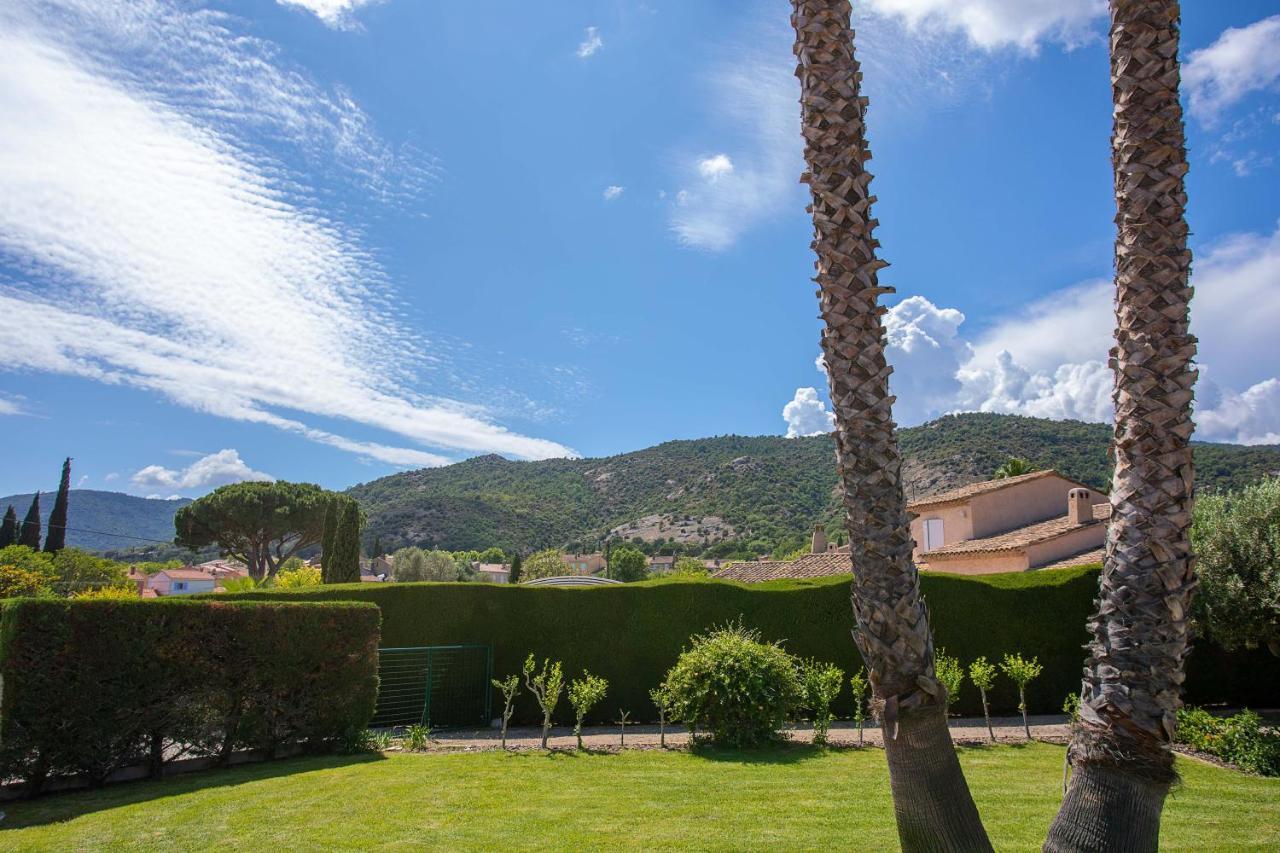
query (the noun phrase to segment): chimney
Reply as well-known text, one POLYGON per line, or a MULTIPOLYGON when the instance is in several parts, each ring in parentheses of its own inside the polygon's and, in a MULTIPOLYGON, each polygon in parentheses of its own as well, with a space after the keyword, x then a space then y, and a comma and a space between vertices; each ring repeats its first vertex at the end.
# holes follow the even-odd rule
POLYGON ((821 523, 814 525, 811 552, 814 554, 825 554, 828 550, 828 545, 826 535, 825 526, 821 523))
POLYGON ((1068 521, 1073 526, 1092 523, 1093 519, 1091 497, 1090 490, 1083 488, 1074 488, 1068 491, 1068 521))

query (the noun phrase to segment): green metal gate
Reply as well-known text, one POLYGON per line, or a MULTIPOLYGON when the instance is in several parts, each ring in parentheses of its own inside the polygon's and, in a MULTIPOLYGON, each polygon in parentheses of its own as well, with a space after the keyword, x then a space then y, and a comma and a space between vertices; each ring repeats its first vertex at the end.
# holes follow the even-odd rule
POLYGON ((492 651, 489 645, 465 644, 459 645, 379 649, 379 695, 371 727, 389 727, 419 724, 435 729, 490 726, 491 717, 492 651))

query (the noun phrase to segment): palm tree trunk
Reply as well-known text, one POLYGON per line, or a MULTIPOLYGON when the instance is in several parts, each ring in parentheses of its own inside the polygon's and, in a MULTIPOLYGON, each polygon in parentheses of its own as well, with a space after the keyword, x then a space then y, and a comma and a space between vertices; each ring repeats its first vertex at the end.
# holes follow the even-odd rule
POLYGON ((855 56, 848 0, 793 0, 792 24, 795 29, 807 171, 801 180, 811 186, 818 292, 825 327, 822 340, 836 422, 837 461, 842 481, 854 579, 852 593, 857 643, 868 666, 874 699, 880 710, 900 839, 905 850, 971 850, 991 848, 959 766, 945 720, 946 691, 936 679, 932 638, 912 554, 913 545, 901 482, 901 462, 891 410, 894 398, 889 394, 880 294, 893 291, 878 284, 877 271, 887 265, 876 257, 871 212, 864 119, 867 100, 860 95, 861 74, 855 56))
POLYGON ((1116 244, 1116 342, 1110 362, 1115 373, 1114 485, 1111 495, 1112 513, 1097 611, 1089 626, 1093 635, 1083 681, 1079 716, 1067 756, 1074 771, 1065 799, 1046 842, 1046 850, 1157 849, 1162 802, 1176 777, 1170 750, 1188 646, 1188 611, 1194 580, 1189 533, 1193 477, 1191 450, 1195 339, 1188 333, 1190 297, 1184 179, 1187 168, 1179 93, 1179 3, 1175 0, 1111 0, 1111 66, 1114 103, 1113 153, 1118 234, 1116 244))

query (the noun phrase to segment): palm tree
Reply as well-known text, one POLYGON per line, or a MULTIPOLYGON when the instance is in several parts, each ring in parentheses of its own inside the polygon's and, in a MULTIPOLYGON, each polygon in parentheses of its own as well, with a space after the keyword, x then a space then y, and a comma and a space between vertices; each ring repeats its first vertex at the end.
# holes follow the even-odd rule
POLYGON ((1063 805, 1049 833, 1046 850, 1156 850, 1163 802, 1176 777, 1170 748, 1188 644, 1188 609, 1194 582, 1189 533, 1193 476, 1191 449, 1195 340, 1189 333, 1189 266, 1184 180, 1187 168, 1179 93, 1179 3, 1175 0, 1111 0, 1110 52, 1114 105, 1112 145, 1118 232, 1116 243, 1116 342, 1110 359, 1115 375, 1114 481, 1111 492, 1112 518, 1081 696, 1080 715, 1067 756, 1074 771, 1063 805))
POLYGON ((937 681, 930 628, 911 555, 913 546, 901 480, 901 458, 894 431, 884 347, 883 309, 877 298, 893 289, 878 285, 877 271, 887 265, 876 257, 871 210, 864 117, 867 100, 860 95, 861 74, 854 54, 849 0, 793 0, 792 24, 795 30, 807 170, 802 179, 811 189, 819 302, 826 326, 821 339, 836 420, 837 453, 854 574, 853 607, 858 627, 855 637, 870 672, 874 700, 880 709, 900 840, 905 850, 991 849, 956 757, 945 718, 946 691, 937 681))
POLYGON ((1001 479, 1019 476, 1036 471, 1038 469, 1025 459, 1018 457, 1009 457, 994 473, 994 479, 1001 479))

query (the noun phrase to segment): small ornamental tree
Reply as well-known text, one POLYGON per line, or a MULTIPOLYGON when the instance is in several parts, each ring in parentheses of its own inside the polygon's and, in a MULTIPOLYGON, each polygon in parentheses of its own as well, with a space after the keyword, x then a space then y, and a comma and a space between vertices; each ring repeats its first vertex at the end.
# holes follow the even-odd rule
POLYGON ((645 580, 649 575, 648 561, 644 553, 632 547, 625 546, 612 551, 609 561, 610 578, 624 582, 631 582, 645 580))
POLYGON ((940 649, 936 656, 935 670, 938 681, 947 689, 947 706, 948 712, 958 699, 958 695, 964 679, 964 669, 959 659, 947 655, 945 649, 940 649))
POLYGON ((552 662, 545 658, 539 672, 534 656, 530 654, 526 660, 523 669, 525 685, 535 697, 543 713, 541 744, 542 749, 547 749, 549 733, 552 727, 552 717, 564 687, 563 672, 560 661, 552 662))
POLYGON ((844 672, 834 664, 820 662, 811 659, 803 662, 800 669, 800 673, 804 692, 804 704, 813 713, 813 743, 819 745, 826 744, 830 725, 832 718, 831 704, 838 696, 842 687, 844 672))
POLYGON ((574 732, 579 750, 583 748, 581 732, 584 719, 589 710, 601 701, 607 693, 608 683, 606 679, 591 674, 584 669, 582 678, 573 680, 569 685, 568 692, 569 701, 574 710, 575 716, 574 732))
POLYGON ((978 658, 972 662, 969 668, 970 681, 979 689, 984 716, 989 735, 990 741, 994 743, 995 738, 989 714, 988 691, 992 689, 998 668, 983 656, 978 658))
POLYGON ((514 699, 519 693, 519 675, 512 675, 502 680, 492 679, 493 686, 501 692, 504 700, 501 728, 501 748, 505 750, 509 721, 514 711, 514 699))
POLYGON ((850 685, 854 701, 854 713, 853 720, 858 726, 860 746, 864 744, 864 725, 866 717, 866 698, 868 694, 869 686, 865 672, 861 669, 850 678, 850 685))
POLYGON ((1001 671, 1017 685, 1019 694, 1019 710, 1022 715, 1024 723, 1024 729, 1027 739, 1032 739, 1028 723, 1025 687, 1042 673, 1042 666, 1038 663, 1038 659, 1034 657, 1028 661, 1023 659, 1020 654, 1006 654, 1001 665, 1001 671))
POLYGON ((736 624, 730 624, 701 635, 695 635, 667 675, 665 681, 671 702, 672 717, 708 731, 714 743, 730 747, 749 746, 776 739, 780 729, 803 701, 804 691, 793 659, 779 644, 762 642, 758 632, 736 624))
POLYGON ((655 707, 658 713, 660 733, 660 747, 665 748, 665 728, 669 711, 670 701, 665 689, 665 685, 662 685, 649 691, 649 696, 655 707))

